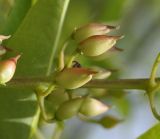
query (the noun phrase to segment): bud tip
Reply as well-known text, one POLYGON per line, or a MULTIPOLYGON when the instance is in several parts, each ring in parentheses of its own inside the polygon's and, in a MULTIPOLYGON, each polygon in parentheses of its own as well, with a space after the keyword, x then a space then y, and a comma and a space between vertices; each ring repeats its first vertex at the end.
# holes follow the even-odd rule
POLYGON ((20 54, 15 57, 11 58, 16 64, 18 60, 21 56, 20 54))
POLYGON ((2 41, 6 39, 8 39, 12 36, 10 35, 4 36, 6 35, 0 35, 0 41, 2 41))
POLYGON ((110 50, 111 51, 115 52, 113 51, 119 51, 120 52, 124 51, 124 49, 116 47, 117 46, 113 46, 110 50))
POLYGON ((22 56, 20 54, 16 56, 15 59, 16 61, 22 56))
POLYGON ((118 39, 122 39, 126 36, 122 35, 118 37, 120 38, 118 39))

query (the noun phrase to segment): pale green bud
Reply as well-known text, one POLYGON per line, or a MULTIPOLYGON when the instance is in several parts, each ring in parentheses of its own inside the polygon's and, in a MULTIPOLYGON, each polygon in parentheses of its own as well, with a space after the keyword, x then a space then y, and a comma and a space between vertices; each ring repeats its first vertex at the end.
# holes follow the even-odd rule
POLYGON ((16 65, 17 61, 20 57, 20 55, 17 56, 13 58, 9 58, 11 59, 5 60, 0 62, 0 84, 4 84, 3 85, 7 82, 11 80, 14 74, 16 69, 16 65))
POLYGON ((61 105, 58 109, 56 113, 56 119, 58 120, 62 120, 70 118, 78 113, 80 108, 83 101, 83 99, 81 98, 76 98, 65 102, 62 104, 61 105))
POLYGON ((104 68, 97 67, 93 67, 94 70, 99 71, 97 73, 93 75, 93 79, 104 79, 108 78, 111 74, 111 71, 103 69, 104 68))
POLYGON ((104 71, 101 71, 94 75, 94 79, 103 79, 107 78, 111 75, 111 71, 106 71, 108 70, 104 71))
POLYGON ((4 46, 0 46, 0 56, 4 55, 5 54, 7 53, 5 52, 11 51, 13 50, 9 48, 4 46))
POLYGON ((5 55, 7 51, 5 47, 1 46, 0 47, 0 56, 4 55, 4 53, 5 55))
POLYGON ((58 90, 54 90, 54 92, 50 94, 46 97, 46 101, 47 100, 51 103, 52 107, 54 107, 56 109, 63 103, 68 100, 68 96, 64 89, 56 89, 58 90))
POLYGON ((118 27, 111 26, 103 24, 95 23, 92 23, 85 25, 77 29, 76 28, 72 36, 73 38, 74 39, 78 42, 80 42, 86 39, 91 36, 98 35, 104 35, 114 29, 118 29, 118 27))
POLYGON ((66 89, 74 89, 78 88, 82 86, 88 82, 92 79, 92 75, 96 73, 97 73, 97 72, 89 70, 90 69, 80 68, 68 68, 66 69, 65 69, 56 76, 56 80, 57 84, 61 86, 66 89))
POLYGON ((114 44, 115 46, 117 40, 122 38, 122 36, 114 36, 98 35, 94 35, 96 36, 92 36, 83 41, 79 43, 78 50, 82 53, 87 56, 98 56, 104 53, 113 47, 114 47, 114 44))
POLYGON ((84 103, 82 104, 80 109, 79 112, 85 116, 90 116, 88 117, 92 116, 96 116, 105 112, 110 108, 101 102, 95 99, 91 98, 84 98, 86 99, 82 102, 84 103))

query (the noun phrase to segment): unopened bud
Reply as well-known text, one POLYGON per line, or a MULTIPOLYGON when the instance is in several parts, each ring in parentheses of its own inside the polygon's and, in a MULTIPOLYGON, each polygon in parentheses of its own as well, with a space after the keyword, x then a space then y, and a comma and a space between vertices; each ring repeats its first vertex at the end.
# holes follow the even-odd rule
POLYGON ((0 62, 0 84, 4 84, 12 79, 12 78, 14 74, 16 69, 16 65, 17 61, 20 57, 20 55, 17 56, 13 58, 9 58, 11 59, 5 60, 0 62))
POLYGON ((68 94, 63 90, 65 89, 56 89, 58 90, 54 90, 54 92, 50 94, 46 97, 46 101, 47 100, 51 103, 52 107, 54 107, 56 109, 63 103, 68 100, 68 94))
POLYGON ((74 99, 64 102, 58 109, 56 113, 56 116, 57 120, 62 120, 70 118, 78 113, 80 108, 83 101, 83 99, 81 98, 78 98, 74 99))
POLYGON ((98 35, 104 35, 114 29, 116 29, 119 27, 111 26, 107 25, 98 23, 92 23, 85 25, 77 29, 76 28, 73 34, 73 38, 78 42, 80 42, 91 36, 98 35))
POLYGON ((4 53, 5 55, 7 51, 5 47, 1 46, 0 47, 0 56, 4 55, 4 53))
POLYGON ((104 79, 108 78, 111 74, 111 71, 103 69, 104 68, 97 67, 93 67, 93 70, 94 68, 97 72, 98 70, 98 73, 93 75, 93 79, 104 79))
POLYGON ((13 51, 13 50, 5 46, 0 46, 0 56, 4 56, 3 55, 7 53, 5 52, 13 51))
POLYGON ((82 104, 79 112, 85 116, 90 116, 88 117, 92 116, 96 116, 105 112, 110 108, 101 102, 95 99, 91 98, 84 98, 86 99, 82 102, 84 103, 82 104))
POLYGON ((92 79, 92 75, 96 73, 97 73, 97 72, 89 70, 90 69, 80 68, 68 68, 66 69, 65 69, 56 76, 56 80, 57 84, 61 86, 66 89, 74 89, 78 88, 82 86, 88 82, 92 79))
POLYGON ((98 56, 104 53, 110 49, 115 45, 117 40, 121 39, 124 36, 114 36, 98 35, 94 35, 96 36, 92 36, 88 38, 80 43, 79 42, 78 50, 80 50, 84 55, 89 56, 98 56))
POLYGON ((100 124, 105 128, 112 128, 121 122, 123 121, 112 116, 104 116, 106 117, 102 117, 98 122, 100 124))
POLYGON ((115 46, 111 48, 110 51, 111 52, 120 52, 124 51, 124 50, 115 46))
POLYGON ((11 36, 9 34, 8 36, 0 35, 0 44, 1 44, 3 40, 9 39, 11 36))

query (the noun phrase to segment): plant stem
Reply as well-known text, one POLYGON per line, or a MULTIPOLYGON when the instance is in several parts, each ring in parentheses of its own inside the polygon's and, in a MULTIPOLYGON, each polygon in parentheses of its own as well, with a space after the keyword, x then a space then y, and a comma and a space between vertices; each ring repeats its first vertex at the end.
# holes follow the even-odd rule
POLYGON ((72 66, 72 63, 79 54, 77 51, 74 51, 70 58, 69 59, 67 64, 66 67, 69 68, 72 66))
POLYGON ((64 123, 62 122, 57 122, 56 125, 54 133, 52 139, 60 139, 62 133, 64 128, 64 123))
MULTIPOLYGON (((146 78, 142 79, 126 79, 108 80, 94 80, 81 87, 84 88, 99 88, 116 89, 134 89, 143 90, 147 90, 148 85, 150 80, 149 78, 146 78)), ((36 85, 38 85, 40 83, 51 83, 52 81, 53 80, 47 77, 29 77, 27 78, 16 78, 12 80, 5 86, 1 86, 1 88, 15 88, 20 87, 24 88, 25 87, 29 88, 34 89, 36 85)), ((156 81, 160 81, 160 78, 157 78, 156 81)))
POLYGON ((69 38, 64 42, 64 43, 61 49, 58 60, 58 71, 61 71, 64 67, 65 66, 64 63, 65 63, 64 58, 64 52, 68 44, 69 38))
POLYGON ((154 63, 151 74, 150 79, 150 86, 153 87, 157 85, 156 81, 155 80, 158 68, 158 67, 160 63, 160 53, 159 53, 154 63))
MULTIPOLYGON (((152 112, 156 119, 157 118, 160 122, 160 115, 157 110, 155 104, 154 99, 155 101, 154 97, 155 99, 155 95, 157 92, 156 93, 157 89, 156 91, 149 92, 147 92, 152 94, 148 94, 150 105, 152 112)), ((159 86, 158 89, 159 91, 159 86)))
POLYGON ((23 77, 25 78, 17 77, 19 78, 15 78, 11 80, 11 81, 6 84, 6 86, 1 86, 1 88, 12 88, 23 87, 21 88, 28 87, 26 88, 30 87, 28 88, 33 88, 33 89, 38 85, 41 83, 50 83, 52 82, 51 79, 50 79, 47 77, 23 77))
MULTIPOLYGON (((145 90, 147 89, 149 81, 149 79, 119 79, 115 80, 95 80, 91 81, 82 87, 87 88, 100 88, 115 89, 130 89, 145 90)), ((159 78, 158 80, 160 80, 159 78)))
POLYGON ((38 129, 37 129, 34 136, 35 136, 35 139, 45 139, 40 130, 38 129))

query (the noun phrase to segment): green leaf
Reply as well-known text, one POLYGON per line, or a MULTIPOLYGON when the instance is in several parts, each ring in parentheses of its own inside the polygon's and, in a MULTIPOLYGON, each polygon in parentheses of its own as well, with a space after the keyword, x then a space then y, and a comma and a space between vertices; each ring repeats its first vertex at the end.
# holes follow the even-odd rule
POLYGON ((27 76, 46 75, 46 70, 52 70, 48 68, 49 64, 51 68, 52 67, 53 61, 52 61, 54 57, 56 49, 57 48, 59 44, 58 43, 61 33, 64 17, 64 13, 66 10, 66 5, 68 4, 69 0, 39 0, 31 9, 24 20, 20 27, 15 34, 10 40, 8 44, 10 48, 15 49, 20 53, 22 53, 21 61, 20 59, 18 66, 21 67, 17 69, 17 75, 22 76, 27 76), (55 42, 57 42, 56 44, 55 46, 55 42))
MULTIPOLYGON (((51 56, 54 58, 52 49, 54 44, 55 40, 57 40, 57 44, 54 46, 58 48, 58 43, 61 34, 61 31, 65 14, 69 1, 70 0, 38 0, 34 6, 28 12, 20 26, 12 37, 7 43, 7 46, 14 50, 14 51, 6 56, 6 58, 14 55, 14 56, 18 53, 22 53, 22 56, 18 62, 16 72, 16 76, 37 76, 46 75, 46 74, 51 56), (57 32, 59 34, 57 39, 57 32)), ((39 115, 39 110, 37 106, 37 103, 35 95, 29 88, 5 89, 0 88, 0 93, 0 139, 27 139, 31 137, 36 127, 39 115)), ((57 49, 54 47, 54 51, 57 49)), ((51 62, 52 67, 53 62, 51 62)))
POLYGON ((8 17, 2 32, 5 34, 8 34, 9 35, 14 33, 24 18, 26 14, 30 8, 31 6, 32 0, 15 0, 14 5, 12 8, 11 13, 10 11, 9 17, 8 17))
POLYGON ((26 89, 0 89, 0 104, 1 102, 0 109, 0 138, 5 139, 27 139, 31 137, 33 133, 35 127, 38 121, 37 122, 39 115, 39 109, 37 109, 37 102, 35 101, 35 97, 32 91, 28 89, 24 88, 26 89))
POLYGON ((4 26, 5 26, 6 20, 8 18, 6 18, 11 8, 11 5, 9 1, 7 0, 8 1, 4 0, 0 0, 0 31, 2 31, 4 26))
POLYGON ((143 134, 139 137, 137 138, 140 139, 160 139, 160 131, 159 133, 160 129, 160 124, 156 124, 156 125, 143 134))

